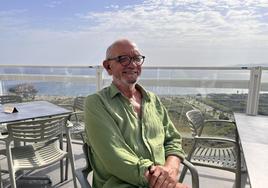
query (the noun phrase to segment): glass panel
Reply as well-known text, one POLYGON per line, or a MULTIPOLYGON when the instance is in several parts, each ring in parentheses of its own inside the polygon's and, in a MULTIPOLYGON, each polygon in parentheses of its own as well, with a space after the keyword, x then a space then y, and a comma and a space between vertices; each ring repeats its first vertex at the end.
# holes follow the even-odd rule
MULTIPOLYGON (((228 69, 210 70, 204 68, 200 69, 166 68, 154 68, 144 67, 141 77, 139 81, 144 87, 156 93, 161 99, 164 104, 167 108, 176 127, 183 131, 188 132, 187 122, 185 114, 189 109, 197 108, 204 112, 207 118, 222 119, 233 119, 232 112, 245 112, 248 92, 248 83, 250 76, 250 71, 247 69, 236 69, 232 70, 228 69)), ((29 100, 48 100, 58 104, 72 103, 74 96, 84 96, 96 92, 96 69, 89 67, 9 67, 1 67, 0 71, 1 77, 1 90, 3 94, 18 94, 24 96, 24 101, 29 100)), ((267 70, 263 72, 262 81, 262 93, 260 97, 260 113, 267 114, 267 93, 267 77, 267 70)), ((102 76, 103 76, 103 85, 106 86, 110 84, 111 78, 104 69, 102 76)), ((218 126, 213 125, 214 131, 218 130, 218 126)), ((224 134, 229 131, 225 131, 220 134, 224 134)))
MULTIPOLYGON (((250 78, 250 71, 246 69, 234 70, 207 70, 201 69, 197 70, 173 69, 143 69, 142 77, 140 81, 145 83, 145 87, 159 95, 162 101, 168 110, 171 118, 175 125, 181 132, 186 132, 183 134, 188 134, 189 130, 187 125, 188 123, 185 115, 187 111, 196 108, 201 110, 208 119, 229 119, 233 120, 233 112, 246 112, 246 104, 248 92, 248 82, 250 78), (155 79, 155 82, 147 82, 152 79, 155 79)), ((211 125, 209 129, 204 132, 228 136, 233 137, 233 131, 230 131, 230 127, 221 130, 218 125, 211 125)))
POLYGON ((2 88, 2 94, 14 94, 19 95, 23 97, 23 101, 36 100, 48 100, 56 103, 60 103, 65 99, 72 100, 76 96, 86 96, 96 91, 96 87, 95 78, 96 71, 94 68, 82 67, 72 67, 74 68, 66 67, 1 67, 0 72, 6 78, 1 80, 2 88), (94 81, 90 81, 90 78, 94 78, 94 81))
POLYGON ((259 100, 259 105, 258 114, 263 115, 268 115, 268 70, 264 70, 262 71, 261 86, 261 90, 259 100))

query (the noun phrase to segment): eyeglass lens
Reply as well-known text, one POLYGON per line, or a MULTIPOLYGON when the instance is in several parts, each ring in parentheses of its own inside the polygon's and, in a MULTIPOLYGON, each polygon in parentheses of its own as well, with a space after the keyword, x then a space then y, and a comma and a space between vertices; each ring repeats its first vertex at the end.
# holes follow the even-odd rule
POLYGON ((118 58, 118 62, 124 66, 127 66, 128 65, 133 61, 135 64, 140 65, 144 62, 144 57, 142 56, 136 56, 132 57, 126 56, 121 56, 119 57, 118 58))

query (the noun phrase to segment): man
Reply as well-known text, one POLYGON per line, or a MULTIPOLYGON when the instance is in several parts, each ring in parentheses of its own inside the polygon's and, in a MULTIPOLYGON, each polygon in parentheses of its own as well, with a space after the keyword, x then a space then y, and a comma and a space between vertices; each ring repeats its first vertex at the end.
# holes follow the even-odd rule
POLYGON ((93 169, 93 188, 136 188, 140 187, 161 188, 185 188, 189 186, 177 183, 177 177, 179 173, 180 162, 184 157, 184 153, 181 146, 181 137, 170 120, 166 110, 156 95, 146 90, 136 82, 141 73, 141 67, 145 58, 134 43, 126 39, 121 39, 116 41, 107 49, 106 58, 103 62, 103 66, 112 78, 112 84, 108 87, 95 94, 88 96, 85 105, 85 116, 87 141, 91 149, 90 161, 93 169))

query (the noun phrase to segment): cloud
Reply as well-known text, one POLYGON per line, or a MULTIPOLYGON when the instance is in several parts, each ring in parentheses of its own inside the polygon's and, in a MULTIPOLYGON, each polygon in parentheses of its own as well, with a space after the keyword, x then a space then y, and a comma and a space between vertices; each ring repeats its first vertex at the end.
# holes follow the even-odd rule
POLYGON ((147 39, 164 38, 168 41, 180 38, 182 35, 184 39, 199 39, 199 37, 207 36, 216 38, 221 36, 221 38, 233 36, 236 37, 232 39, 248 37, 249 33, 253 37, 259 38, 258 34, 264 32, 268 23, 260 20, 268 11, 256 12, 257 6, 261 6, 264 7, 266 5, 264 1, 246 1, 243 3, 240 1, 199 1, 193 0, 189 1, 177 0, 147 0, 142 4, 120 8, 117 7, 111 10, 104 12, 90 12, 82 17, 94 23, 88 27, 88 31, 115 32, 121 31, 133 35, 138 35, 147 39))
MULTIPOLYGON (((91 11, 87 13, 78 12, 70 18, 70 26, 75 29, 70 30, 66 27, 54 29, 50 26, 44 26, 37 28, 31 24, 30 20, 20 17, 28 10, 15 10, 8 12, 0 12, 0 31, 4 37, 1 38, 0 50, 4 52, 0 57, 1 62, 16 62, 18 58, 25 63, 31 62, 58 64, 64 62, 64 64, 99 64, 104 56, 105 48, 114 40, 121 37, 127 37, 137 42, 148 56, 151 61, 151 65, 175 65, 179 59, 180 65, 212 65, 217 61, 220 65, 237 64, 237 61, 261 61, 268 58, 266 51, 268 48, 268 25, 267 21, 268 9, 268 5, 266 0, 247 0, 243 1, 235 0, 159 0, 146 0, 139 4, 123 6, 112 4, 102 11, 91 11), (12 58, 12 52, 9 48, 17 53, 17 59, 12 58), (258 53, 253 49, 259 49, 258 53)), ((61 1, 53 1, 50 7, 53 8, 61 4, 61 1)))
POLYGON ((121 6, 117 5, 111 4, 113 5, 106 6, 107 9, 112 9, 110 8, 114 9, 117 9, 121 6))
POLYGON ((56 1, 47 2, 49 3, 45 4, 45 6, 51 8, 55 8, 62 4, 63 2, 59 0, 54 0, 56 1))

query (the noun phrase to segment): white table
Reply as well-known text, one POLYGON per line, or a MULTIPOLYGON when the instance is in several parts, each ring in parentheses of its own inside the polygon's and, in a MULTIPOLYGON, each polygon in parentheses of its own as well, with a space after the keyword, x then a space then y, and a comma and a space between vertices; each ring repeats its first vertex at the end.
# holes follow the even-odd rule
POLYGON ((237 129, 240 141, 244 155, 247 168, 248 172, 248 175, 250 182, 252 188, 259 188, 267 186, 268 168, 268 116, 261 116, 259 115, 255 116, 251 116, 244 114, 234 113, 237 129))

